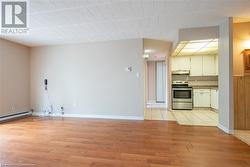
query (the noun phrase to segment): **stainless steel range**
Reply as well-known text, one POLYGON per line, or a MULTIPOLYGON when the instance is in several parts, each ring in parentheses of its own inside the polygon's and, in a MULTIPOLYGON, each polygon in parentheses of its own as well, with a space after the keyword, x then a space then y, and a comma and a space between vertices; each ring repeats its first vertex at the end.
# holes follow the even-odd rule
POLYGON ((188 81, 173 81, 172 86, 172 109, 177 110, 192 110, 193 108, 193 88, 188 86, 188 81))

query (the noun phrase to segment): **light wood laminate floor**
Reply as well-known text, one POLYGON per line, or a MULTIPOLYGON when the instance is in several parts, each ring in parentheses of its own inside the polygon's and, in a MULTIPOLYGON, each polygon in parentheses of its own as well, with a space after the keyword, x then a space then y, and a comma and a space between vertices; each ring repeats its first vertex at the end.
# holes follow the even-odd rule
POLYGON ((250 146, 250 130, 235 130, 234 132, 234 136, 246 143, 250 146))
POLYGON ((12 122, 0 124, 0 165, 19 166, 60 167, 159 167, 250 167, 250 147, 233 136, 226 134, 217 128, 213 127, 182 126, 173 121, 137 121, 115 120, 93 119, 64 118, 46 118, 32 117, 12 122))

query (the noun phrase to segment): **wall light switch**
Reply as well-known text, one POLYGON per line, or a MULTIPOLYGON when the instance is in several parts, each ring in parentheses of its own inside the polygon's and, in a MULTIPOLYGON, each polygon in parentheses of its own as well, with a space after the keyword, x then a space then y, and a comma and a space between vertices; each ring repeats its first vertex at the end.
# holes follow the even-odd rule
POLYGON ((138 71, 136 74, 137 79, 138 78, 140 77, 140 73, 138 71))

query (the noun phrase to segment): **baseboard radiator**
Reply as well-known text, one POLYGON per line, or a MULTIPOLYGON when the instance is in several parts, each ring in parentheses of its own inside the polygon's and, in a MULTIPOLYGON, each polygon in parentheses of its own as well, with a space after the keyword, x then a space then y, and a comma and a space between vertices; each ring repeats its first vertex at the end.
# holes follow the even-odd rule
POLYGON ((20 112, 12 114, 11 114, 0 116, 0 123, 3 122, 5 122, 11 120, 25 117, 33 115, 32 114, 32 112, 30 111, 26 111, 24 112, 20 112))

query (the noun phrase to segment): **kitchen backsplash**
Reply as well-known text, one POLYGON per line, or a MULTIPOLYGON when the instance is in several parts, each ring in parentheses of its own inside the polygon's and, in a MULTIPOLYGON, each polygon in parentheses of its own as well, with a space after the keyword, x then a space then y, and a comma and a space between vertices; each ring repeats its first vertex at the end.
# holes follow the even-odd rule
POLYGON ((186 81, 218 81, 218 76, 197 76, 181 75, 172 75, 172 80, 175 81, 179 80, 186 81))
POLYGON ((189 81, 188 84, 189 86, 196 87, 218 87, 218 81, 189 81))
POLYGON ((218 81, 218 76, 189 76, 189 79, 187 80, 192 81, 218 81))
POLYGON ((172 80, 175 81, 179 80, 184 81, 188 81, 189 86, 196 87, 218 87, 218 76, 197 76, 181 75, 172 75, 172 80))

